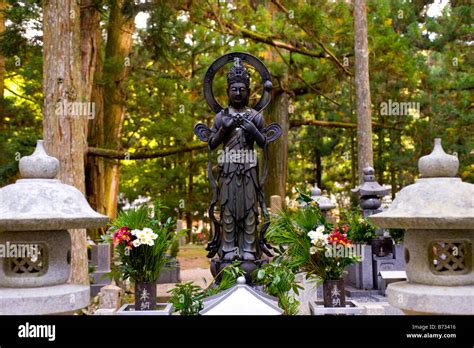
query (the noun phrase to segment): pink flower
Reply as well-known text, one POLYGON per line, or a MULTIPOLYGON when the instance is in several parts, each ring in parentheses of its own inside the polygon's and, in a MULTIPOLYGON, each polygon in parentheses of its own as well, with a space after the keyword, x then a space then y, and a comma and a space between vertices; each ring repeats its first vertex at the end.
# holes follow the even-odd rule
POLYGON ((121 243, 123 242, 125 245, 129 246, 132 238, 130 229, 126 226, 121 228, 114 232, 113 238, 114 246, 116 246, 121 243))

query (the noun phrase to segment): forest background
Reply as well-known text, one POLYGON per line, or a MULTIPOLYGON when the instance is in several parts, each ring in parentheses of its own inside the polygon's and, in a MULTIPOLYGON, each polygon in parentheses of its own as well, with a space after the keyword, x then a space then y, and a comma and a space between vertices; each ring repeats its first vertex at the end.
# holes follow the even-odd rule
MULTIPOLYGON (((263 113, 267 122, 280 122, 289 133, 270 147, 270 171, 266 188, 267 199, 271 194, 292 197, 296 188, 306 189, 315 184, 334 196, 342 210, 350 204, 350 189, 358 185, 354 68, 354 29, 353 4, 349 1, 168 1, 87 0, 81 2, 82 54, 89 54, 90 92, 82 100, 87 106, 87 146, 84 174, 85 192, 93 208, 110 216, 137 199, 159 198, 189 224, 203 219, 212 193, 206 174, 207 150, 193 134, 193 125, 198 122, 211 123, 214 116, 202 96, 203 78, 207 67, 220 55, 234 51, 248 52, 263 60, 272 74, 274 88, 272 105, 263 113)), ((369 58, 375 176, 379 183, 391 187, 392 196, 403 187, 414 182, 418 176, 417 159, 431 151, 434 137, 441 137, 448 153, 456 152, 460 160, 459 176, 465 181, 474 183, 473 42, 473 8, 468 1, 411 0, 372 0, 367 3, 369 58), (409 104, 409 109, 398 108, 409 104)), ((40 1, 10 1, 0 0, 0 187, 18 179, 18 159, 33 152, 37 140, 43 137, 43 5, 40 1)), ((222 70, 213 84, 220 103, 225 104, 225 76, 222 70)), ((261 89, 259 76, 252 72, 253 101, 257 100, 261 89)))

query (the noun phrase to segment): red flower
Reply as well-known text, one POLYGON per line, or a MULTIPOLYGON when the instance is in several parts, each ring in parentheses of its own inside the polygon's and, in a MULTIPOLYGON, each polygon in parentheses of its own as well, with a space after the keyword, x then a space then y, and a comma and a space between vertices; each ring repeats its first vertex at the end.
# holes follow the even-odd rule
POLYGON ((335 244, 345 246, 351 246, 352 244, 350 240, 344 235, 340 233, 339 228, 336 228, 328 237, 328 243, 331 244, 335 244))
POLYGON ((114 246, 116 246, 121 243, 122 243, 123 241, 126 246, 130 246, 131 241, 132 239, 131 230, 127 227, 125 226, 115 231, 113 237, 114 246))

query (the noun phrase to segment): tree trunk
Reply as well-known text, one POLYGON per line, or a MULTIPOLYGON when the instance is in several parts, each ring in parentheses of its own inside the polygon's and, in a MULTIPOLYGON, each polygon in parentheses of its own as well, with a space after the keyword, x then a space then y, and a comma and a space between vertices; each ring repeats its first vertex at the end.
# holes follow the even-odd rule
POLYGON ((81 3, 80 21, 81 29, 81 75, 83 80, 84 92, 84 98, 87 100, 91 100, 94 77, 100 51, 101 34, 100 27, 100 20, 101 18, 99 9, 100 1, 96 0, 82 0, 81 3))
MULTIPOLYGON (((5 59, 4 55, 0 55, 0 129, 4 128, 5 109, 4 92, 4 85, 6 72, 5 59)), ((4 12, 7 7, 6 0, 0 0, 0 36, 5 32, 5 14, 4 12)))
POLYGON ((315 148, 315 168, 316 166, 315 175, 316 179, 315 180, 316 185, 321 189, 323 189, 322 184, 322 175, 323 171, 322 160, 321 152, 317 146, 315 148))
MULTIPOLYGON (((84 192, 84 157, 86 141, 87 116, 73 114, 66 108, 56 114, 58 103, 64 103, 83 102, 83 88, 81 74, 80 26, 80 7, 77 1, 62 0, 44 1, 43 18, 43 83, 44 97, 43 116, 43 132, 45 144, 49 155, 56 157, 59 161, 60 167, 58 178, 64 183, 71 185, 84 192)), ((70 283, 88 284, 88 273, 85 230, 71 230, 72 254, 70 283)))
MULTIPOLYGON (((81 62, 81 74, 83 79, 84 93, 87 98, 94 106, 94 114, 90 118, 88 124, 88 144, 94 146, 100 143, 96 140, 102 136, 96 130, 103 127, 98 127, 95 122, 102 120, 102 93, 101 88, 95 88, 98 86, 94 82, 102 74, 101 40, 100 13, 101 1, 93 0, 82 0, 81 9, 81 53, 82 57, 81 62)), ((102 192, 96 188, 101 186, 92 184, 96 183, 100 183, 100 177, 90 178, 91 167, 98 166, 101 161, 94 157, 86 156, 86 193, 89 203, 96 211, 105 212, 105 209, 99 209, 102 195, 102 192)), ((97 229, 87 231, 89 235, 92 239, 97 239, 99 234, 97 229)), ((91 171, 95 174, 102 173, 102 170, 91 171)))
POLYGON ((192 243, 193 242, 192 235, 192 225, 193 221, 191 212, 187 211, 185 215, 186 219, 186 228, 188 231, 188 243, 192 243))
MULTIPOLYGON (((274 89, 272 95, 272 99, 265 114, 265 123, 269 124, 274 122, 279 124, 282 129, 282 134, 280 138, 268 146, 268 174, 266 180, 264 189, 267 207, 270 207, 270 197, 273 195, 280 195, 283 207, 285 203, 286 191, 287 167, 288 142, 289 122, 289 98, 284 88, 277 89, 279 90, 274 89)), ((268 61, 282 61, 275 47, 270 46, 267 52, 268 61)), ((268 2, 266 6, 273 19, 278 14, 278 7, 272 2, 268 2)), ((287 88, 288 71, 286 71, 279 81, 282 86, 287 88)))
MULTIPOLYGON (((350 150, 351 172, 351 187, 354 188, 356 187, 357 177, 357 169, 356 144, 354 130, 349 128, 350 144, 350 150)), ((350 76, 348 80, 349 90, 349 103, 350 119, 351 123, 355 123, 355 119, 353 109, 353 80, 350 76)), ((351 195, 351 202, 353 199, 355 195, 351 195)))
MULTIPOLYGON (((377 162, 375 166, 375 174, 378 182, 382 185, 384 184, 384 170, 385 172, 384 157, 383 159, 385 148, 384 144, 385 138, 385 134, 384 129, 385 128, 381 127, 376 130, 378 140, 377 153, 377 162)), ((379 115, 379 119, 382 124, 384 123, 384 117, 383 115, 379 115)))
POLYGON ((369 165, 373 166, 372 134, 371 117, 371 104, 369 78, 369 71, 367 31, 366 5, 365 0, 354 0, 354 31, 355 67, 356 102, 357 122, 358 161, 359 182, 362 182, 363 176, 363 168, 369 165))
MULTIPOLYGON (((4 56, 0 54, 0 133, 6 128, 5 119, 5 107, 4 92, 6 72, 6 64, 5 66, 6 61, 4 56)), ((6 0, 0 0, 0 36, 5 32, 5 14, 4 12, 7 6, 6 0)), ((3 156, 0 156, 0 168, 6 164, 6 159, 4 153, 5 153, 4 142, 0 142, 0 152, 3 156)))
MULTIPOLYGON (((391 193, 391 197, 393 201, 398 190, 397 185, 397 180, 396 175, 397 171, 395 165, 395 161, 390 159, 389 164, 390 177, 391 193)), ((389 132, 390 139, 390 143, 394 144, 395 140, 395 135, 393 130, 389 132)))
MULTIPOLYGON (((92 127, 89 136, 90 145, 102 148, 116 150, 122 150, 121 141, 121 134, 126 108, 126 96, 127 82, 131 64, 129 58, 132 46, 132 35, 134 31, 134 16, 123 12, 125 0, 111 1, 110 14, 107 35, 107 42, 105 50, 105 58, 106 64, 95 73, 99 83, 94 87, 94 91, 97 109, 96 116, 92 123, 92 127)), ((115 160, 88 157, 88 193, 90 202, 99 212, 108 215, 111 219, 117 215, 117 202, 119 186, 119 178, 120 162, 115 160)))
POLYGON ((265 185, 265 191, 267 206, 270 206, 270 197, 273 195, 279 195, 282 199, 282 206, 284 205, 286 194, 287 165, 288 143, 288 133, 289 129, 288 110, 289 105, 288 94, 282 91, 277 94, 274 94, 268 109, 266 120, 266 125, 275 122, 279 124, 282 129, 282 136, 276 141, 269 145, 269 149, 268 172, 267 181, 265 185))

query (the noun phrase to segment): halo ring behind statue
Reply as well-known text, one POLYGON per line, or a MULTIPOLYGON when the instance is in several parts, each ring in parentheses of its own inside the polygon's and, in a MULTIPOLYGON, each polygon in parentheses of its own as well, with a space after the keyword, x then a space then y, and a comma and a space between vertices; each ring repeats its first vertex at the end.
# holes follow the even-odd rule
POLYGON ((210 66, 205 74, 203 90, 204 96, 208 104, 215 113, 217 113, 224 109, 217 101, 214 96, 212 85, 216 73, 224 66, 229 63, 234 61, 234 58, 239 58, 256 69, 262 79, 263 91, 259 101, 252 107, 257 111, 261 111, 270 103, 272 86, 271 79, 271 75, 267 68, 263 63, 263 62, 256 57, 250 54, 241 52, 233 52, 224 55, 215 60, 210 66))

